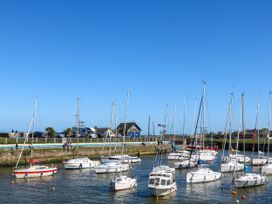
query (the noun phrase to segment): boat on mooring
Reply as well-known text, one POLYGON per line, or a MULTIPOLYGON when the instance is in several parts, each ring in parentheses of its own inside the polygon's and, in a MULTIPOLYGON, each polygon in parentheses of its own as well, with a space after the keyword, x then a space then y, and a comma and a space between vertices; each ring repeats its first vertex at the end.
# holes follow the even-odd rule
POLYGON ((92 168, 99 165, 100 163, 100 161, 95 161, 88 159, 90 158, 84 157, 82 158, 70 159, 70 160, 63 162, 64 168, 67 169, 79 169, 92 168))

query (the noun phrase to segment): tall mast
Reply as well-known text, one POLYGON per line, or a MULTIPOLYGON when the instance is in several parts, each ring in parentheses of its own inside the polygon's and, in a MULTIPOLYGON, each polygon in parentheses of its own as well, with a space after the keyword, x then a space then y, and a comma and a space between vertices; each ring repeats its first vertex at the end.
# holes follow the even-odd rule
POLYGON ((245 161, 245 133, 246 135, 244 120, 244 94, 242 94, 242 123, 243 137, 243 147, 244 159, 244 163, 245 161))
POLYGON ((173 123, 173 129, 174 141, 175 143, 175 141, 176 137, 175 139, 176 135, 175 136, 176 132, 175 128, 176 124, 176 102, 174 105, 174 110, 173 123))
POLYGON ((259 146, 260 138, 259 123, 258 125, 259 119, 259 99, 257 103, 257 107, 256 118, 255 129, 257 132, 257 144, 258 142, 257 147, 258 153, 257 154, 258 159, 259 157, 259 153, 260 149, 259 146))
POLYGON ((33 155, 33 148, 34 132, 35 132, 34 129, 36 120, 38 105, 38 96, 36 96, 35 101, 34 108, 33 119, 34 117, 33 122, 32 129, 31 133, 32 131, 31 145, 30 152, 30 156, 32 159, 33 155))
POLYGON ((76 125, 77 129, 76 133, 77 141, 77 152, 78 150, 79 141, 80 131, 80 99, 78 96, 77 101, 77 108, 76 121, 76 125))
POLYGON ((127 131, 126 131, 127 113, 128 107, 128 103, 130 92, 130 90, 128 90, 126 101, 125 108, 124 124, 123 137, 122 153, 123 156, 124 146, 124 141, 127 131))
POLYGON ((150 120, 151 118, 149 114, 148 121, 148 139, 150 136, 150 120))
POLYGON ((231 127, 232 123, 231 124, 232 119, 232 115, 233 101, 233 93, 231 93, 231 100, 229 110, 229 152, 232 148, 232 138, 231 133, 232 135, 231 131, 231 127))
POLYGON ((111 138, 110 133, 113 127, 114 114, 115 110, 115 103, 113 102, 112 104, 112 108, 110 122, 110 127, 108 132, 109 136, 110 144, 109 157, 111 154, 111 138))
POLYGON ((166 106, 165 106, 165 113, 164 113, 164 126, 165 126, 164 131, 165 131, 165 134, 167 132, 167 128, 168 128, 167 123, 168 123, 168 117, 167 117, 167 114, 168 114, 168 104, 166 104, 166 106), (167 128, 166 127, 167 127, 167 128))
POLYGON ((203 90, 202 101, 202 105, 201 120, 201 125, 202 123, 201 127, 202 125, 201 130, 202 135, 203 133, 203 138, 201 139, 203 139, 202 143, 203 149, 205 146, 205 107, 206 109, 205 105, 206 101, 205 96, 206 82, 203 82, 203 90))
POLYGON ((32 118, 30 122, 28 130, 26 134, 23 146, 19 155, 19 157, 16 163, 15 168, 16 170, 17 168, 19 163, 22 156, 22 154, 26 144, 26 141, 28 141, 28 137, 31 131, 31 128, 32 130, 35 123, 36 112, 37 100, 35 100, 35 104, 34 113, 32 114, 32 118))
POLYGON ((268 140, 268 148, 267 152, 269 153, 267 153, 268 161, 269 163, 270 148, 270 127, 271 129, 270 124, 271 124, 270 121, 272 106, 271 100, 271 96, 272 92, 270 90, 269 95, 269 100, 268 107, 269 105, 268 110, 268 132, 267 136, 268 140))
POLYGON ((183 122, 183 137, 185 134, 185 130, 186 120, 187 106, 187 95, 184 100, 184 107, 183 122))
MULTIPOLYGON (((228 131, 227 133, 228 129, 230 132, 230 121, 229 123, 230 119, 231 108, 232 102, 232 97, 231 100, 229 103, 228 108, 226 121, 224 135, 224 142, 223 147, 222 160, 225 156, 225 150, 227 139, 228 131)), ((229 144, 228 150, 230 153, 231 147, 231 141, 229 144)), ((230 137, 231 139, 231 134, 230 137)))

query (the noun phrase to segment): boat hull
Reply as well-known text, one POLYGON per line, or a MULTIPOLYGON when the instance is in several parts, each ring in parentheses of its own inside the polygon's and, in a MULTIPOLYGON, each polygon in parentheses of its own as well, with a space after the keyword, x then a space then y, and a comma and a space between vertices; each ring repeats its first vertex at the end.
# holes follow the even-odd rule
POLYGON ((108 166, 96 166, 94 169, 97 174, 109 173, 113 173, 124 172, 129 170, 129 165, 127 164, 122 164, 124 165, 108 166))
POLYGON ((235 180, 235 184, 236 188, 242 188, 253 187, 263 185, 266 183, 266 177, 264 176, 256 175, 250 176, 248 179, 247 176, 248 175, 244 176, 243 176, 235 180))
POLYGON ((152 195, 157 197, 164 196, 165 196, 171 193, 176 191, 177 189, 177 188, 176 184, 174 184, 169 188, 162 188, 156 187, 158 188, 154 187, 156 188, 152 187, 149 187, 150 191, 152 195))
POLYGON ((33 178, 40 177, 51 176, 57 173, 57 168, 52 168, 50 169, 44 170, 30 171, 26 170, 28 169, 24 170, 17 170, 13 171, 13 174, 16 178, 21 179, 33 178))
POLYGON ((244 170, 244 164, 238 163, 239 162, 235 163, 225 163, 221 164, 221 172, 225 173, 237 171, 241 171, 244 170))
POLYGON ((218 180, 222 177, 222 174, 219 172, 214 172, 206 174, 204 174, 196 172, 189 172, 188 174, 187 172, 186 178, 186 182, 189 183, 204 183, 213 181, 218 180))
POLYGON ((127 177, 125 179, 121 179, 121 180, 117 178, 112 181, 111 184, 113 188, 115 191, 119 191, 129 189, 138 187, 137 186, 137 182, 135 178, 131 178, 127 177))

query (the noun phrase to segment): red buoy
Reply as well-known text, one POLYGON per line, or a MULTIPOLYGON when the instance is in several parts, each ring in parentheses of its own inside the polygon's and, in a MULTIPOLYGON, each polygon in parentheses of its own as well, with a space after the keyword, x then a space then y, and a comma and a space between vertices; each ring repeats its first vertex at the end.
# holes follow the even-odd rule
POLYGON ((241 198, 243 199, 241 200, 244 200, 246 199, 246 196, 244 195, 243 194, 241 198))

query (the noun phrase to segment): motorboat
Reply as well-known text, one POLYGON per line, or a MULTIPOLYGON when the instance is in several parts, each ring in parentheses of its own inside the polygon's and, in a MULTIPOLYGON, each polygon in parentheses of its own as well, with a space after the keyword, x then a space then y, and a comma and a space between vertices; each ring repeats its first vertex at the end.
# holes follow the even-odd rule
POLYGON ((94 169, 97 174, 108 173, 113 173, 124 172, 129 170, 129 164, 124 164, 121 162, 115 162, 111 161, 113 162, 106 162, 94 167, 94 169))
POLYGON ((64 168, 67 169, 77 169, 92 168, 100 164, 100 161, 93 161, 86 157, 81 158, 71 159, 70 160, 63 162, 64 168))
POLYGON ((221 172, 225 173, 230 172, 243 171, 244 169, 244 164, 240 163, 235 160, 230 160, 226 162, 221 164, 221 172))
POLYGON ((120 176, 112 178, 111 183, 111 185, 115 191, 117 191, 129 189, 137 187, 137 182, 136 178, 133 178, 123 175, 120 176))
POLYGON ((148 187, 150 190, 152 195, 157 196, 155 197, 163 196, 167 195, 177 190, 177 187, 175 179, 175 169, 168 166, 156 166, 158 167, 154 167, 152 171, 149 175, 149 180, 148 187))
POLYGON ((51 176, 56 174, 57 172, 57 168, 55 167, 50 167, 43 165, 34 165, 30 164, 32 165, 28 168, 17 169, 13 171, 13 175, 17 178, 19 179, 23 179, 39 177, 51 176))
POLYGON ((235 179, 235 187, 238 188, 242 188, 258 186, 263 185, 266 183, 266 176, 261 175, 253 173, 247 173, 242 176, 235 179))
POLYGON ((222 173, 218 172, 215 172, 208 168, 200 168, 195 171, 188 172, 186 176, 186 182, 189 183, 203 183, 218 180, 222 177, 222 173))

